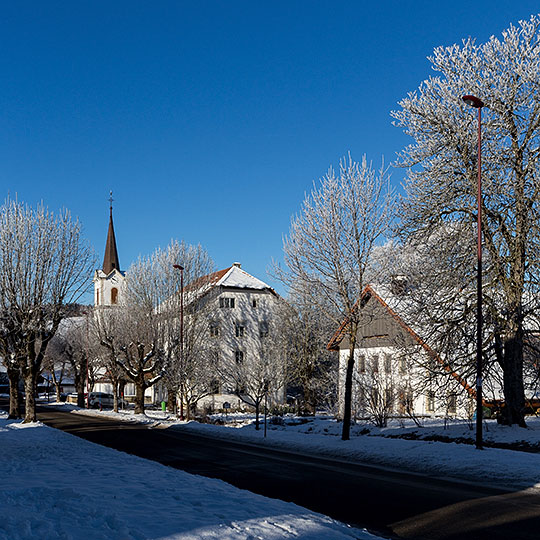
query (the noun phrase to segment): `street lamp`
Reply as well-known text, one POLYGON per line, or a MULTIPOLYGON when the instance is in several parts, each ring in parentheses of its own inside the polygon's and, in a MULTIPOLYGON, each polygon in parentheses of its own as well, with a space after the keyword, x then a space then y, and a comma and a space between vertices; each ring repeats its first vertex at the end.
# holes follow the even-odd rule
POLYGON ((472 95, 465 95, 461 99, 468 105, 478 109, 478 136, 477 179, 477 201, 478 205, 477 218, 477 336, 476 361, 476 449, 483 449, 482 422, 483 418, 482 381, 482 203, 481 180, 481 113, 484 103, 478 98, 472 95))
MULTIPOLYGON (((181 366, 183 369, 183 344, 184 340, 183 331, 183 323, 184 307, 183 303, 184 287, 184 267, 177 264, 173 264, 173 268, 180 270, 180 281, 181 279, 180 288, 180 354, 181 366)), ((184 417, 183 412, 183 396, 181 391, 180 399, 180 417, 182 421, 184 417)))

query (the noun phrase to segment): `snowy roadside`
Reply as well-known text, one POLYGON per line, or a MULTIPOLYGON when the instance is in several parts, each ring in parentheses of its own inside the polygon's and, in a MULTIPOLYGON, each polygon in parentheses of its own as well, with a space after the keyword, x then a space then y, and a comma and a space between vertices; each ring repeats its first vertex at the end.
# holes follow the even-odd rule
POLYGON ((375 540, 375 536, 295 505, 253 494, 220 481, 193 475, 150 461, 94 444, 38 423, 25 424, 7 419, 7 414, 0 411, 0 468, 3 480, 0 486, 0 540, 57 539, 74 540, 91 538, 97 540, 189 539, 250 540, 260 539, 269 540, 300 538, 307 540, 338 540, 342 539, 375 540))
MULTIPOLYGON (((147 416, 139 415, 141 421, 175 429, 188 430, 217 437, 282 448, 297 452, 407 470, 436 477, 450 478, 512 489, 540 488, 540 454, 493 448, 489 448, 479 451, 473 445, 433 441, 428 439, 435 437, 458 440, 471 437, 471 432, 466 422, 458 422, 445 426, 442 420, 426 421, 422 429, 402 422, 391 423, 388 428, 380 429, 365 425, 357 425, 352 429, 350 441, 340 441, 340 424, 329 418, 303 419, 286 418, 283 425, 269 425, 266 439, 263 430, 256 431, 250 415, 229 416, 228 421, 236 419, 236 427, 179 421, 160 411, 149 411, 147 416)), ((499 426, 494 421, 486 424, 486 440, 510 443, 525 441, 530 445, 540 444, 540 419, 530 417, 528 429, 499 426)), ((110 411, 79 411, 78 414, 93 414, 109 416, 128 421, 138 421, 129 411, 117 414, 110 411)))

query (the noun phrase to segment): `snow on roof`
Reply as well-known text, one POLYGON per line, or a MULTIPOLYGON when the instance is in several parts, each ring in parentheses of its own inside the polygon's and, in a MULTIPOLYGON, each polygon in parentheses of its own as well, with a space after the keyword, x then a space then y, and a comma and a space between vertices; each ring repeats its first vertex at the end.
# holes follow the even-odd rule
POLYGON ((263 290, 272 288, 270 286, 257 278, 249 274, 236 265, 233 265, 223 277, 217 281, 216 286, 230 287, 263 290))

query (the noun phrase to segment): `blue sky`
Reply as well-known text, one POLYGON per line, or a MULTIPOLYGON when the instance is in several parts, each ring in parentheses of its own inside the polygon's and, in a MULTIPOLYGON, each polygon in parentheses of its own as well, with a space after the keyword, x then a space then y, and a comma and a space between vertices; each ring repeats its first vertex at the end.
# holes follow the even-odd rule
MULTIPOLYGON (((391 123, 390 110, 432 72, 427 57, 437 45, 450 45, 470 36, 482 42, 520 20, 540 11, 537 1, 479 1, 474 3, 411 1, 349 2, 327 1, 176 1, 144 2, 128 1, 3 2, 0 11, 0 180, 4 197, 9 194, 33 205, 42 200, 53 211, 65 206, 83 222, 86 237, 95 248, 100 267, 106 237, 109 190, 113 189, 115 226, 121 265, 125 269, 141 254, 146 254, 176 238, 204 245, 220 269, 238 260, 247 271, 285 291, 265 273, 273 258, 279 260, 292 215, 299 211, 306 190, 348 151, 358 161, 364 153, 377 167, 383 158, 389 164, 409 139, 391 123)), ((404 171, 395 169, 392 180, 399 186, 404 171)))

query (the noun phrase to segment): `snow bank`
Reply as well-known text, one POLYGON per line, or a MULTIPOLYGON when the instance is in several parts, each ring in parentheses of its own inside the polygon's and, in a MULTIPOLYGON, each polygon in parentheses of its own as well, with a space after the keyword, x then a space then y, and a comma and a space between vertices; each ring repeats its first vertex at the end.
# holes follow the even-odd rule
POLYGON ((146 460, 91 443, 38 423, 24 425, 7 419, 7 415, 0 412, 0 469, 3 475, 0 490, 0 540, 53 539, 74 540, 91 538, 95 540, 192 539, 240 540, 301 538, 305 540, 375 539, 376 537, 290 503, 270 499, 235 488, 221 481, 192 475, 146 460))

